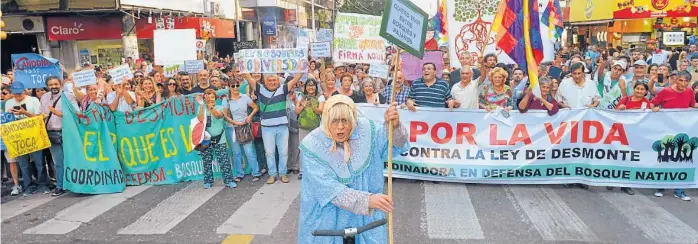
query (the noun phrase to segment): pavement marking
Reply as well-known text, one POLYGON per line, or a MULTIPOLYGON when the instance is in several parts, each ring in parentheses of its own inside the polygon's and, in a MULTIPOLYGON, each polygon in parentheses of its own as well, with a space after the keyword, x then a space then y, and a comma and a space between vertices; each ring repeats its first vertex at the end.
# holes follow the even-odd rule
POLYGON ((7 203, 1 205, 2 209, 1 214, 1 220, 4 221, 6 220, 22 214, 30 210, 40 206, 56 198, 57 197, 52 197, 48 194, 36 194, 26 197, 20 197, 14 200, 7 203))
POLYGON ((425 183, 424 185, 426 217, 427 221, 427 232, 430 239, 485 239, 484 235, 466 186, 459 184, 443 183, 439 184, 425 183))
POLYGON ((185 187, 161 202, 147 213, 130 225, 119 230, 116 234, 132 234, 136 235, 157 234, 165 234, 225 187, 223 184, 216 184, 210 189, 204 189, 201 181, 197 181, 190 183, 185 187))
POLYGON ((229 235, 223 240, 221 244, 247 244, 251 243, 254 238, 254 236, 252 235, 229 235))
POLYGON ((586 241, 591 242, 598 241, 598 238, 585 223, 581 220, 552 189, 545 187, 523 186, 508 186, 509 190, 513 193, 514 197, 531 222, 541 235, 544 240, 551 241, 586 241))
POLYGON ((151 186, 132 186, 126 188, 123 193, 108 194, 92 196, 77 203, 57 213, 55 217, 48 220, 39 225, 24 231, 24 234, 48 234, 52 235, 65 234, 71 232, 80 227, 83 223, 87 223, 116 206, 149 188, 151 186))
POLYGON ((228 219, 215 231, 219 234, 242 234, 265 235, 271 235, 273 231, 279 223, 290 206, 299 194, 301 185, 301 181, 295 180, 288 183, 279 183, 271 185, 264 185, 255 193, 251 199, 246 202, 228 219))
POLYGON ((622 193, 603 192, 599 194, 607 201, 624 217, 632 224, 643 232, 643 236, 656 243, 698 243, 698 232, 676 217, 659 205, 645 196, 636 194, 632 196, 622 193))

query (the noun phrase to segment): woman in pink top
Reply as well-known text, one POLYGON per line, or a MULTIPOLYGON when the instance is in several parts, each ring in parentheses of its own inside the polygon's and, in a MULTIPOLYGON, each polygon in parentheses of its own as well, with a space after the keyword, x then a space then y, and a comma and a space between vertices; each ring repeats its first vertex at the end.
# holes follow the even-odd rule
POLYGON ((557 100, 550 94, 551 88, 551 82, 548 77, 544 77, 539 79, 539 85, 541 93, 541 97, 535 96, 530 88, 520 100, 519 105, 519 109, 520 113, 526 113, 529 109, 534 110, 547 110, 549 115, 552 116, 556 114, 559 110, 559 106, 557 100))

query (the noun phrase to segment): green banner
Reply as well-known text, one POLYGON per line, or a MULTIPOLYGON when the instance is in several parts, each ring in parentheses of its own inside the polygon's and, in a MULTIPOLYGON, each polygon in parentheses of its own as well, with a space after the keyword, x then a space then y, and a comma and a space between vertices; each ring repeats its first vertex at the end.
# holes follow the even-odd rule
POLYGON ((116 135, 109 131, 116 131, 114 117, 109 109, 95 104, 90 105, 85 112, 78 111, 64 94, 61 98, 63 113, 63 127, 64 163, 65 168, 64 179, 64 189, 77 193, 94 194, 112 193, 121 192, 125 189, 125 175, 119 162, 114 142, 116 135))

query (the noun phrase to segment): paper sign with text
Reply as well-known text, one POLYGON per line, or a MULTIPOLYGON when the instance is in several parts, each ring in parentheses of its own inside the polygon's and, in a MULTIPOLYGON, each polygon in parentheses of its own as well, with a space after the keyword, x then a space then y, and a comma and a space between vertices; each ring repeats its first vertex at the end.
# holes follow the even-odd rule
POLYGON ((319 42, 329 42, 333 41, 333 30, 331 29, 319 29, 316 34, 316 41, 319 42))
MULTIPOLYGON (((13 113, 9 113, 2 111, 4 112, 0 112, 0 124, 5 124, 11 122, 15 120, 15 116, 13 113)), ((6 151, 6 147, 3 141, 0 139, 0 149, 4 151, 5 149, 6 151)), ((1 138, 2 135, 0 133, 0 138, 1 138)))
POLYGON ((128 79, 132 79, 133 75, 127 65, 121 65, 121 66, 111 69, 108 71, 110 75, 112 78, 113 83, 116 85, 120 84, 124 81, 128 79))
POLYGON ((233 42, 233 53, 236 53, 240 51, 240 50, 251 49, 256 49, 258 48, 257 43, 256 41, 240 41, 238 42, 233 42))
POLYGON ((311 57, 313 58, 326 57, 331 57, 331 42, 313 42, 315 43, 311 43, 311 57))
POLYGON ((361 14, 345 13, 337 13, 335 24, 335 28, 332 53, 333 51, 333 62, 354 63, 385 63, 385 51, 386 43, 385 39, 379 36, 381 21, 381 17, 361 14))
POLYGON ((12 54, 11 57, 15 70, 15 81, 18 81, 24 84, 25 89, 46 87, 46 79, 50 76, 55 76, 62 79, 63 75, 63 71, 62 71, 58 60, 46 57, 33 53, 24 53, 22 54, 12 54))
POLYGON ((89 85, 93 85, 97 83, 97 80, 95 72, 92 68, 88 70, 84 70, 79 72, 74 72, 73 75, 73 80, 76 86, 79 87, 84 87, 89 85))
POLYGON ((381 64, 371 64, 370 68, 369 69, 369 76, 374 77, 380 78, 387 79, 389 75, 389 65, 381 64))
POLYGON ((421 59, 424 54, 424 44, 426 36, 427 24, 427 15, 422 9, 418 7, 412 2, 408 0, 386 0, 385 7, 381 24, 380 35, 403 49, 409 53, 421 59))
POLYGON ((0 125, 2 135, 2 139, 6 146, 7 152, 10 157, 13 158, 48 148, 51 146, 46 129, 43 116, 37 116, 20 120, 0 125))
POLYGON ((204 61, 202 60, 186 60, 188 61, 184 61, 184 71, 185 71, 190 74, 196 74, 200 71, 204 69, 204 61))
POLYGON ((291 49, 252 49, 242 50, 234 55, 237 62, 237 65, 242 73, 306 73, 309 65, 307 55, 308 57, 308 48, 293 48, 291 49))

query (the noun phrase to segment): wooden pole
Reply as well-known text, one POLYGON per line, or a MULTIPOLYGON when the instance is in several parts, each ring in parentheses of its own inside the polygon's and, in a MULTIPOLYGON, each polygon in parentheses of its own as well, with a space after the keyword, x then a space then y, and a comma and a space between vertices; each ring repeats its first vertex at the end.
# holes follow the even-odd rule
MULTIPOLYGON (((388 140, 388 196, 393 200, 392 181, 392 169, 393 161, 392 163, 393 153, 393 130, 394 128, 393 123, 389 123, 388 140)), ((396 55, 394 58, 394 64, 395 68, 393 72, 393 79, 391 92, 390 99, 390 106, 393 103, 396 95, 396 89, 395 91, 397 80, 397 74, 399 66, 400 58, 400 49, 398 46, 396 55)), ((393 213, 392 211, 388 213, 388 234, 389 244, 393 244, 394 221, 393 220, 393 213)))

